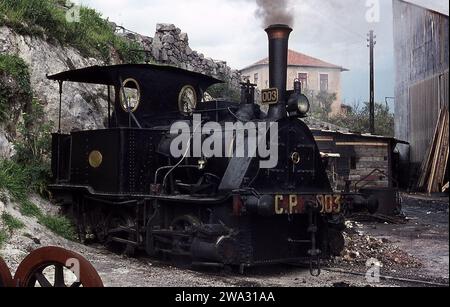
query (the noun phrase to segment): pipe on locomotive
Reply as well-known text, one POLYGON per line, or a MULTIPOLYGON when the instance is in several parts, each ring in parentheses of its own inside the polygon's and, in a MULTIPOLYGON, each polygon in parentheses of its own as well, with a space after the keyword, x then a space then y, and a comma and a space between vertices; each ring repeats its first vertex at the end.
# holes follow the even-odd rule
POLYGON ((292 30, 288 25, 278 24, 270 26, 265 30, 268 36, 269 42, 269 84, 270 88, 278 88, 279 99, 277 104, 270 105, 268 116, 271 119, 278 120, 286 117, 287 113, 286 108, 288 99, 286 90, 287 82, 288 49, 289 37, 292 30))

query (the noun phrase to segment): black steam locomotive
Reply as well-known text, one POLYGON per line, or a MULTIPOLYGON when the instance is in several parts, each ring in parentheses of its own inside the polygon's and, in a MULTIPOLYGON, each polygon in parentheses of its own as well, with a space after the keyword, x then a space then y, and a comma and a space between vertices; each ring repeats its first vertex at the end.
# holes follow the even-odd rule
POLYGON ((184 256, 197 265, 226 265, 244 267, 272 263, 308 261, 317 268, 321 258, 340 253, 343 247, 344 214, 349 211, 376 207, 376 200, 363 195, 334 193, 331 188, 318 147, 309 129, 301 119, 307 115, 309 103, 297 81, 293 91, 286 91, 288 38, 292 29, 281 24, 268 27, 270 63, 270 89, 262 91, 263 101, 270 105, 267 115, 254 101, 255 85, 243 83, 240 103, 224 101, 204 101, 203 96, 208 87, 221 81, 204 75, 168 66, 136 65, 97 66, 60 73, 47 78, 59 81, 61 94, 63 82, 77 82, 107 85, 109 100, 107 129, 54 134, 52 141, 52 168, 54 183, 49 186, 55 199, 64 206, 77 223, 80 239, 93 238, 103 243, 121 248, 128 253, 143 249, 151 256, 163 255, 184 256), (224 157, 194 154, 199 127, 208 121, 216 123, 216 130, 226 130, 227 123, 255 124, 260 143, 276 146, 277 162, 269 168, 260 168, 265 159, 257 153, 251 155, 248 147, 243 156, 236 155, 240 143, 248 141, 256 134, 247 131, 239 141, 236 132, 228 139, 220 134, 200 134, 200 143, 212 137, 232 154, 224 157), (173 142, 184 133, 173 133, 173 123, 180 123, 189 129, 184 136, 187 144, 178 157, 173 154, 173 142), (261 131, 262 123, 277 124, 278 134, 276 140, 269 138, 269 128, 261 131), (201 121, 196 124, 194 116, 201 116, 201 121))

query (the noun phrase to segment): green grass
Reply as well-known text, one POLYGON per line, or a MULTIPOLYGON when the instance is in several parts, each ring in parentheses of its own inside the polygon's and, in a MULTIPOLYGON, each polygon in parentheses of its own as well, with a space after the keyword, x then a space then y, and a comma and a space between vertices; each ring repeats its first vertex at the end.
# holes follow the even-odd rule
POLYGON ((25 199, 20 201, 20 207, 19 209, 22 215, 29 217, 40 217, 42 214, 40 208, 33 203, 27 199, 25 199))
POLYGON ((11 232, 24 228, 25 226, 21 221, 11 215, 11 214, 4 212, 1 216, 4 226, 11 232))
POLYGON ((100 56, 106 61, 109 59, 110 47, 114 48, 125 62, 142 62, 144 56, 130 52, 130 49, 135 49, 139 46, 115 35, 114 30, 108 22, 102 18, 101 14, 94 10, 86 7, 81 7, 80 12, 80 22, 68 22, 66 19, 66 11, 61 7, 66 1, 58 0, 2 0, 0 3, 0 12, 3 12, 3 17, 0 13, 0 23, 9 26, 19 33, 25 35, 37 36, 46 38, 50 41, 56 41, 62 44, 70 45, 78 49, 86 56, 100 56))
POLYGON ((4 189, 10 192, 11 196, 16 200, 21 201, 25 199, 27 195, 30 191, 29 188, 30 184, 28 174, 26 168, 13 161, 9 160, 0 160, 0 189, 4 189))
POLYGON ((72 224, 67 218, 60 216, 41 215, 38 219, 38 221, 56 234, 57 234, 62 237, 69 240, 74 240, 76 236, 74 228, 72 224))
POLYGON ((6 230, 2 229, 0 229, 0 250, 6 242, 8 240, 9 236, 6 230))
MULTIPOLYGON (((75 240, 75 231, 73 226, 67 218, 60 216, 54 216, 43 213, 41 209, 35 204, 29 200, 28 196, 33 190, 33 185, 30 181, 32 179, 26 166, 23 166, 13 161, 7 160, 0 160, 0 190, 3 189, 9 191, 14 200, 19 204, 19 209, 22 215, 36 218, 40 224, 46 227, 55 233, 67 239, 71 240, 75 240)), ((5 225, 10 230, 21 228, 20 221, 15 220, 11 217, 2 215, 2 219, 5 225)))
POLYGON ((38 222, 42 225, 46 227, 53 232, 69 240, 75 240, 75 231, 73 226, 71 222, 66 218, 62 216, 55 216, 44 214, 40 208, 36 205, 27 199, 20 201, 20 211, 24 216, 37 218, 38 222))
POLYGON ((69 240, 74 240, 76 237, 74 226, 72 224, 66 217, 60 216, 55 216, 44 214, 40 208, 36 205, 27 199, 20 201, 20 211, 24 216, 37 218, 38 222, 56 234, 69 240))

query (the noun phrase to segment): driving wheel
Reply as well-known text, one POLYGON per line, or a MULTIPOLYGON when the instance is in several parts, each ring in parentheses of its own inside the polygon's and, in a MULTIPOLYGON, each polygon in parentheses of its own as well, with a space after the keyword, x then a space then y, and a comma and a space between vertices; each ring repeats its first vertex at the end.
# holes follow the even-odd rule
POLYGON ((57 247, 45 247, 34 251, 25 258, 19 266, 14 277, 14 283, 19 287, 103 287, 102 280, 93 266, 82 256, 74 252, 57 247))

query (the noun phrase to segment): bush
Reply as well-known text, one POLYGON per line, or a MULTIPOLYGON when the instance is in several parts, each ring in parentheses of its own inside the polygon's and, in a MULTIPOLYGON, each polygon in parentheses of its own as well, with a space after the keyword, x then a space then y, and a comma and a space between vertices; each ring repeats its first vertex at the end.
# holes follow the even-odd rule
POLYGON ((241 101, 240 100, 240 91, 234 88, 230 85, 227 83, 223 83, 219 84, 216 84, 208 88, 207 92, 214 98, 218 99, 221 98, 237 102, 241 101))
POLYGON ((4 54, 0 54, 0 80, 9 77, 13 78, 17 83, 17 89, 13 89, 18 92, 16 92, 7 84, 3 84, 0 87, 0 122, 8 118, 10 106, 13 105, 13 100, 22 99, 26 101, 21 101, 22 105, 31 101, 32 95, 28 65, 19 57, 15 55, 4 54))
POLYGON ((27 113, 23 114, 23 122, 19 126, 19 131, 22 137, 17 140, 14 144, 16 153, 12 159, 20 165, 24 165, 28 177, 29 185, 29 189, 34 191, 45 197, 46 188, 51 175, 49 157, 51 150, 51 134, 52 122, 44 122, 44 111, 41 105, 34 99, 27 113))
POLYGON ((0 54, 0 72, 4 72, 10 75, 17 80, 20 87, 24 89, 27 93, 31 95, 30 75, 28 65, 24 61, 24 60, 19 57, 15 55, 5 54, 0 54))
POLYGON ((311 108, 310 113, 312 117, 322 120, 327 121, 332 110, 331 107, 334 101, 336 101, 337 97, 336 93, 329 93, 324 91, 316 92, 307 89, 304 93, 308 98, 310 102, 311 108))
MULTIPOLYGON (((350 110, 347 114, 338 115, 330 118, 330 123, 346 128, 347 128, 353 132, 362 133, 368 133, 370 129, 370 120, 369 122, 370 111, 369 104, 365 103, 362 107, 358 105, 350 110)), ((394 115, 390 111, 389 106, 381 103, 375 103, 375 134, 389 137, 393 137, 395 133, 394 129, 395 125, 394 120, 394 115)))
POLYGON ((139 49, 139 45, 122 38, 115 35, 115 31, 107 21, 101 17, 101 14, 92 9, 85 7, 80 7, 80 22, 68 22, 66 19, 66 12, 61 5, 65 5, 65 1, 57 0, 2 0, 0 3, 0 11, 6 15, 0 18, 0 25, 4 24, 12 28, 19 33, 25 35, 38 36, 46 38, 50 41, 56 41, 62 44, 70 45, 76 48, 86 56, 100 56, 105 61, 109 61, 110 49, 112 47, 116 50, 124 62, 131 61, 134 63, 142 62, 144 58, 142 54, 133 54, 129 49, 139 49))
MULTIPOLYGON (((19 199, 24 199, 29 192, 35 191, 43 195, 50 175, 50 166, 48 160, 51 144, 51 139, 50 134, 52 123, 44 121, 45 116, 43 108, 37 101, 32 99, 32 92, 30 84, 30 76, 28 66, 23 60, 16 56, 12 55, 0 55, 0 73, 6 74, 10 77, 14 78, 20 88, 26 94, 17 96, 17 93, 8 92, 7 86, 0 86, 0 111, 4 110, 9 110, 13 99, 26 99, 24 108, 27 112, 23 114, 23 121, 17 125, 20 136, 14 144, 16 153, 14 157, 14 162, 10 161, 0 161, 0 186, 10 191, 14 198, 19 199)), ((0 118, 8 113, 6 112, 0 112, 0 118)), ((16 125, 13 121, 10 125, 16 125)))

